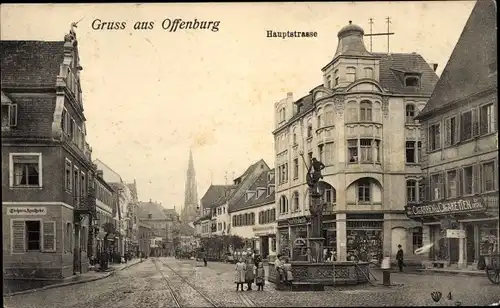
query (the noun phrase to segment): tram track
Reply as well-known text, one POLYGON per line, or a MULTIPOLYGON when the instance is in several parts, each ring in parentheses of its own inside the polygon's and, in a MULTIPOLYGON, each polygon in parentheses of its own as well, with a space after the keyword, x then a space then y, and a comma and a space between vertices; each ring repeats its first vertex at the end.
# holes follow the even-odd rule
POLYGON ((219 307, 219 305, 206 295, 198 288, 190 282, 170 266, 159 259, 155 258, 153 262, 155 266, 161 275, 167 286, 174 301, 175 307, 181 308, 188 307, 219 307), (168 278, 163 272, 160 264, 165 267, 174 275, 178 277, 182 284, 186 285, 192 290, 191 295, 198 295, 196 296, 189 296, 190 302, 187 302, 185 298, 188 297, 186 292, 179 292, 174 286, 171 279, 168 278), (183 298, 181 295, 181 293, 185 295, 183 298), (197 299, 194 297, 198 297, 197 299), (202 301, 204 304, 203 306, 202 301))

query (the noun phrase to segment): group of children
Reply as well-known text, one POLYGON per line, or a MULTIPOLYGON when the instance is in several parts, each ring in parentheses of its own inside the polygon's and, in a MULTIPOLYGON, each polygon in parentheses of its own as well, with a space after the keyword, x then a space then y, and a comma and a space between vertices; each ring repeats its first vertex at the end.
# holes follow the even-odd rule
POLYGON ((236 264, 236 277, 235 281, 236 285, 236 291, 238 291, 241 285, 241 291, 244 291, 243 284, 246 283, 248 287, 247 290, 248 291, 252 290, 252 284, 254 281, 258 288, 258 291, 263 291, 264 286, 265 282, 265 271, 262 262, 256 262, 257 266, 256 267, 252 259, 253 258, 247 258, 246 264, 241 257, 236 264))

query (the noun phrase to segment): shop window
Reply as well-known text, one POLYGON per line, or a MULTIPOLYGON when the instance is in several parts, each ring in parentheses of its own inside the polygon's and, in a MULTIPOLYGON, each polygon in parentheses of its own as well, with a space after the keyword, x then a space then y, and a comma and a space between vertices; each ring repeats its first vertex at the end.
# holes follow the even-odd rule
POLYGON ((417 181, 415 180, 409 180, 406 182, 407 192, 407 202, 410 203, 416 203, 418 202, 417 195, 418 197, 417 188, 417 181))
POLYGON ((13 173, 10 174, 10 181, 12 187, 41 187, 42 185, 41 177, 42 177, 41 169, 42 167, 41 154, 17 154, 11 153, 11 161, 10 163, 12 167, 13 173))
POLYGON ((423 236, 422 227, 416 227, 412 233, 412 235, 413 251, 423 246, 423 236))
POLYGON ((456 170, 452 170, 447 172, 447 198, 454 198, 458 196, 457 187, 457 174, 456 170))
POLYGON ((360 180, 359 180, 357 185, 358 191, 358 201, 361 202, 370 202, 371 200, 371 184, 370 180, 366 179, 362 179, 360 180))
POLYGON ((440 133, 440 123, 435 123, 437 124, 430 125, 428 131, 428 135, 429 151, 433 151, 437 150, 441 148, 440 133))
POLYGON ((492 162, 484 163, 483 166, 482 176, 483 180, 483 191, 486 192, 494 191, 495 189, 495 178, 496 180, 495 171, 495 165, 494 161, 490 161, 492 162))
POLYGON ((489 105, 482 106, 480 109, 480 123, 481 135, 488 134, 494 132, 494 126, 495 128, 494 120, 495 122, 494 105, 492 104, 487 104, 489 105))

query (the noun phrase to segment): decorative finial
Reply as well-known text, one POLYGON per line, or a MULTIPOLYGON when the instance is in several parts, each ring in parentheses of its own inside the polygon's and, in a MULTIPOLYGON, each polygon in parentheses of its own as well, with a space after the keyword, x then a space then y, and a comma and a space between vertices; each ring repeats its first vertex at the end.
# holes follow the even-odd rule
POLYGON ((350 19, 349 24, 352 24, 352 21, 350 19))

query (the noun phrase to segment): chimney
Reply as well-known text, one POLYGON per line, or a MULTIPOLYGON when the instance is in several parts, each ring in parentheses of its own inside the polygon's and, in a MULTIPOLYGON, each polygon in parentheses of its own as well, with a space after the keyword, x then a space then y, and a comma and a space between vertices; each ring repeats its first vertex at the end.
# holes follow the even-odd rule
POLYGON ((150 197, 149 203, 152 203, 152 199, 150 197))
POLYGON ((438 64, 436 63, 432 63, 432 67, 434 71, 435 73, 438 67, 438 64))
POLYGON ((287 95, 287 97, 293 97, 293 92, 288 92, 287 95))

